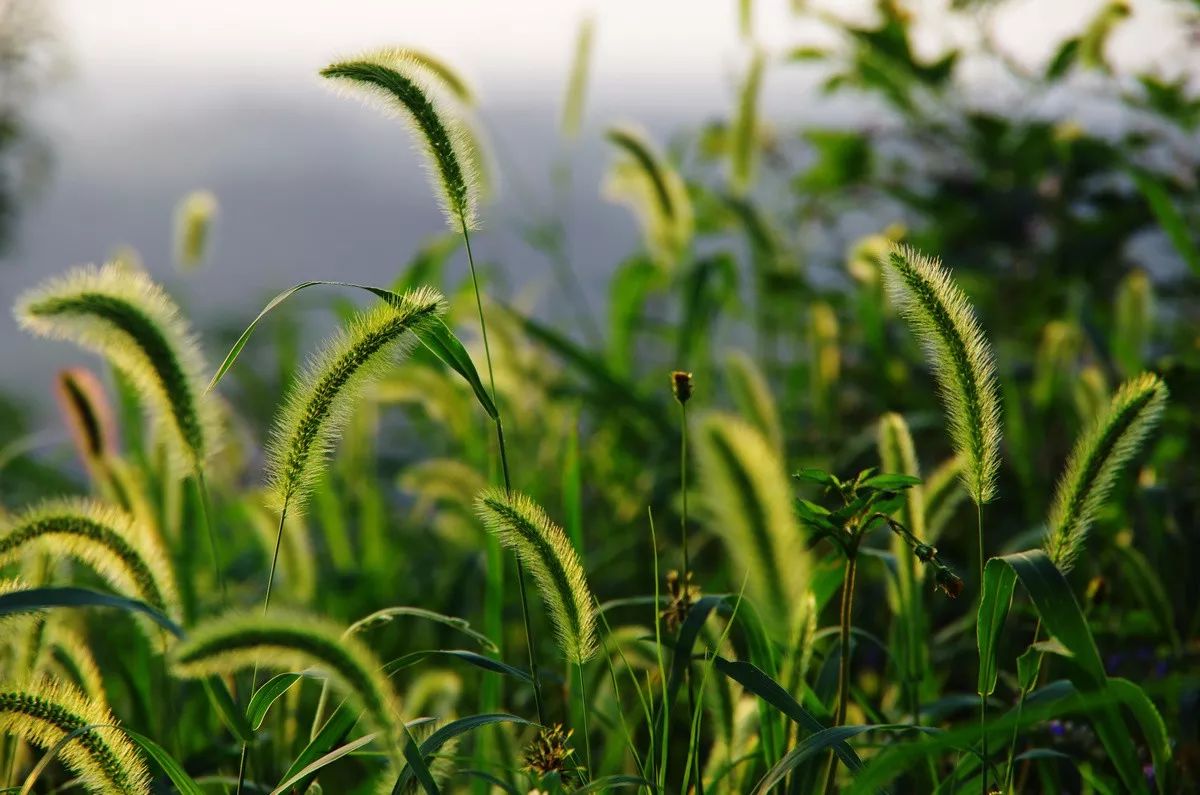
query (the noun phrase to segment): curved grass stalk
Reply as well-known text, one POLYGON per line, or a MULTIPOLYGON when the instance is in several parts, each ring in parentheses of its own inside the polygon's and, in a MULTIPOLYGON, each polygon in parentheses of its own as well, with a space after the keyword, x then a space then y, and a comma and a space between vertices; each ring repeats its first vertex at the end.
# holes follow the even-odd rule
POLYGON ((924 347, 944 401, 954 447, 963 460, 963 481, 977 506, 989 502, 995 495, 995 482, 999 467, 1000 407, 993 355, 968 299, 952 281, 949 271, 938 262, 906 246, 893 246, 883 261, 888 287, 901 312, 924 347))
POLYGON ((385 746, 394 761, 399 761, 399 744, 404 735, 396 718, 397 699, 382 669, 382 663, 364 643, 355 636, 344 636, 344 627, 315 615, 295 612, 249 613, 233 611, 201 623, 172 652, 172 663, 175 673, 186 678, 204 678, 215 675, 228 675, 262 662, 284 670, 320 669, 329 676, 333 688, 341 693, 355 709, 361 710, 371 731, 381 732, 387 740, 385 746))
POLYGON ((713 529, 720 535, 736 567, 748 573, 747 593, 773 625, 779 635, 792 643, 803 620, 813 562, 792 507, 790 488, 780 456, 761 433, 746 423, 727 414, 711 414, 700 421, 694 440, 700 475, 699 483, 713 529))
POLYGON ((116 728, 116 719, 103 704, 92 701, 67 684, 43 680, 0 684, 0 732, 45 748, 53 747, 72 735, 76 736, 59 749, 58 756, 77 777, 87 791, 95 793, 125 793, 131 795, 148 795, 150 776, 142 756, 133 744, 116 728))
MULTIPOLYGON (((180 615, 178 597, 169 560, 155 531, 120 511, 89 500, 77 499, 59 499, 45 502, 24 512, 5 524, 0 539, 0 563, 13 561, 31 549, 53 557, 75 559, 92 568, 121 594, 143 601, 173 617, 180 615)), ((147 629, 157 638, 159 632, 147 629)))
POLYGON ((328 453, 347 420, 357 398, 415 339, 412 333, 436 319, 443 311, 443 298, 434 290, 420 289, 405 294, 396 304, 382 304, 360 314, 316 354, 289 391, 267 447, 268 490, 273 508, 281 512, 302 512, 308 495, 324 471, 328 453))
POLYGON ((457 230, 460 225, 468 229, 475 228, 478 192, 475 164, 468 149, 462 123, 455 117, 444 112, 421 73, 429 66, 404 50, 386 49, 335 63, 321 70, 321 76, 340 82, 374 100, 384 108, 406 119, 412 126, 433 178, 435 190, 451 228, 457 230))
POLYGON ((129 379, 174 454, 194 470, 198 470, 212 450, 216 423, 216 405, 204 397, 201 385, 204 363, 199 348, 173 300, 144 273, 111 263, 101 267, 87 266, 77 268, 20 296, 14 312, 20 326, 40 336, 68 340, 101 355, 129 379))
POLYGON ((1168 396, 1166 385, 1155 375, 1146 373, 1127 382, 1120 387, 1107 408, 1077 440, 1058 484, 1047 521, 1048 534, 1044 547, 1052 562, 1065 573, 1069 571, 1083 548, 1088 530, 1107 497, 1119 473, 1139 449, 1146 437, 1158 423, 1168 396))
MULTIPOLYGON (((1000 459, 1001 426, 999 397, 993 354, 967 297, 952 281, 949 271, 935 259, 927 257, 907 246, 892 246, 884 260, 885 279, 890 292, 924 348, 938 383, 949 423, 952 442, 963 463, 962 477, 968 492, 975 504, 977 517, 978 578, 982 588, 985 560, 982 505, 994 498, 1000 459)), ((982 736, 983 774, 981 784, 984 795, 988 790, 988 754, 986 733, 982 736)), ((987 723, 987 698, 980 693, 981 726, 987 723)))
MULTIPOLYGON (((406 58, 403 51, 386 50, 357 59, 334 64, 321 71, 322 76, 343 81, 381 101, 383 106, 409 120, 434 178, 434 187, 451 229, 462 234, 468 260, 487 366, 492 404, 497 397, 491 351, 481 292, 468 232, 476 226, 480 187, 477 140, 460 120, 444 111, 418 75, 421 65, 406 58)), ((536 644, 528 618, 527 592, 522 565, 518 559, 518 583, 536 707, 540 724, 545 722, 538 671, 534 650, 536 644)), ((505 492, 512 490, 502 418, 497 411, 493 416, 505 492)))
POLYGON ((542 508, 525 495, 513 492, 508 494, 498 489, 488 489, 477 498, 476 509, 486 528, 498 538, 502 545, 513 551, 532 574, 540 589, 553 623, 560 649, 569 662, 581 664, 592 658, 597 650, 596 623, 594 600, 578 555, 562 529, 551 521, 542 508))

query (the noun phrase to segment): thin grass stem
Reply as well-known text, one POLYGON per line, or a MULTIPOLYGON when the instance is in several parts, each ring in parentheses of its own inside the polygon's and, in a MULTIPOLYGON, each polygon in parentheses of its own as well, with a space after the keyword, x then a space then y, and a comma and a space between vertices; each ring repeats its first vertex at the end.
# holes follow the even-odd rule
POLYGON ((588 712, 589 708, 582 662, 576 664, 579 686, 583 733, 583 739, 587 781, 591 781, 593 768, 592 762, 588 712))
MULTIPOLYGON (((543 707, 539 672, 534 651, 536 644, 529 616, 527 591, 523 564, 517 559, 518 584, 535 705, 539 723, 545 725, 546 721, 543 707)), ((464 241, 477 308, 491 393, 493 402, 497 401, 494 371, 485 316, 466 218, 460 209, 459 218, 461 231, 464 241)), ((498 415, 495 424, 500 461, 506 494, 511 494, 512 488, 502 421, 498 415)))
MULTIPOLYGON (((987 735, 986 729, 987 723, 987 696, 981 693, 980 698, 981 755, 981 795, 988 795, 988 769, 989 761, 987 735)), ((976 504, 977 512, 978 580, 982 598, 982 592, 985 562, 984 541, 982 521, 982 509, 980 503, 977 499, 976 504)), ((982 668, 983 662, 981 657, 978 664, 982 668)))
POLYGON ((222 597, 222 608, 228 608, 228 595, 224 572, 223 558, 220 549, 215 530, 211 520, 210 505, 210 498, 205 475, 201 466, 197 465, 195 469, 195 475, 197 487, 199 494, 199 501, 202 518, 210 544, 210 548, 216 575, 222 597))

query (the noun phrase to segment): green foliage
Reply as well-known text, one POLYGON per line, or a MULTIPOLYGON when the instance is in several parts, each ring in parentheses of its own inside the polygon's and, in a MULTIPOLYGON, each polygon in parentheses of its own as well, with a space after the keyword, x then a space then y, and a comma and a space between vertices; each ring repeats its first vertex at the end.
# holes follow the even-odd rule
MULTIPOLYGON (((569 197, 577 159, 602 141, 583 113, 594 48, 592 21, 583 22, 570 65, 549 207, 523 181, 515 224, 556 271, 545 306, 514 299, 497 266, 471 255, 484 134, 469 115, 478 97, 451 64, 421 50, 386 50, 328 67, 326 77, 375 98, 410 122, 452 229, 421 245, 385 287, 311 280, 277 294, 254 320, 218 332, 230 354, 206 373, 179 309, 126 250, 112 266, 77 270, 22 297, 16 314, 27 328, 99 351, 113 372, 64 369, 53 382, 66 433, 42 433, 12 401, 0 405, 0 666, 12 684, 6 697, 55 720, 0 719, 0 786, 115 791, 111 749, 128 742, 131 784, 194 794, 223 786, 248 792, 591 792, 622 788, 661 792, 857 792, 1192 791, 1196 543, 1192 533, 1200 492, 1194 221, 1198 213, 1195 82, 1183 71, 1139 72, 1110 56, 1132 7, 1108 2, 1030 65, 1008 54, 1000 14, 961 2, 939 10, 950 30, 969 22, 981 42, 941 47, 919 35, 927 14, 881 0, 870 14, 792 4, 820 40, 766 42, 751 2, 736 3, 740 71, 724 116, 652 141, 626 125, 609 129, 608 196, 629 205, 643 234, 612 271, 603 324, 590 322, 592 279, 576 274, 569 197), (291 298, 315 285, 353 287, 377 303, 360 312, 340 298, 326 303, 344 328, 304 368, 298 352, 315 331, 291 298), (761 87, 814 77, 838 103, 849 96, 868 110, 827 127, 821 102, 784 114, 761 87), (1019 106, 977 88, 963 66, 991 68, 1019 90, 1019 106), (1071 100, 1083 86, 1103 103, 1110 125, 1071 100), (985 501, 992 560, 968 531, 981 522, 985 501), (466 318, 487 312, 486 334, 459 337, 466 318), (927 350, 927 379, 896 314, 927 350), (228 553, 223 560, 202 553, 206 526, 228 553), (451 259, 463 246, 471 281, 460 281, 451 259), (262 611, 263 585, 290 608, 262 611), (139 732, 86 726, 118 717, 139 732), (525 599, 526 573, 547 610, 525 599)), ((201 200, 178 214, 177 259, 205 260, 212 216, 201 200)), ((1176 7, 1162 13, 1187 31, 1197 14, 1176 7)))

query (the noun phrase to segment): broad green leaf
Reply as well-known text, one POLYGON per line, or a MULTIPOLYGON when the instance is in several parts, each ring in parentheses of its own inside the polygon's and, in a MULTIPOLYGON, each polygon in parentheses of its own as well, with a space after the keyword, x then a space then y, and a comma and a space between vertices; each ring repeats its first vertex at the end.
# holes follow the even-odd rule
POLYGON ((441 319, 437 319, 429 327, 415 332, 418 339, 445 364, 460 375, 472 389, 479 403, 493 420, 499 419, 499 413, 490 393, 483 384, 473 362, 461 342, 451 329, 441 319))
POLYGON ((216 675, 201 680, 210 701, 216 709, 222 721, 238 740, 244 743, 253 742, 255 733, 242 712, 236 705, 224 680, 216 675))
MULTIPOLYGON (((301 775, 301 771, 306 770, 314 762, 344 738, 351 728, 357 721, 357 715, 342 703, 333 713, 292 763, 283 777, 284 782, 303 780, 307 775, 301 775)), ((306 787, 297 787, 300 792, 306 787)))
POLYGON ((979 605, 976 628, 979 665, 977 692, 986 697, 994 692, 998 674, 996 659, 996 645, 1011 604, 1016 578, 1015 572, 1009 567, 1001 565, 994 566, 989 563, 985 568, 981 600, 979 605))

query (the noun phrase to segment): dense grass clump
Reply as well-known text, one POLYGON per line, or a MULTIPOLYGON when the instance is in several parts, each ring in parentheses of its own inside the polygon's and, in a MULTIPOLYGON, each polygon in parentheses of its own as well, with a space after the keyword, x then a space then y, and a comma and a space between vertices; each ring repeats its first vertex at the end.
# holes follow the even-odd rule
MULTIPOLYGON (((553 270, 553 281, 537 280, 538 256, 507 263, 508 244, 475 258, 486 198, 481 93, 436 52, 391 48, 336 62, 320 72, 330 83, 375 100, 407 122, 450 228, 418 246, 389 228, 406 263, 385 285, 362 284, 350 258, 331 281, 306 278, 270 299, 239 336, 210 330, 230 353, 209 373, 181 309, 128 248, 107 266, 77 268, 20 296, 14 311, 22 328, 100 353, 99 367, 64 366, 44 387, 62 428, 37 429, 0 397, 0 789, 13 792, 248 793, 634 793, 654 795, 1196 792, 1197 627, 1200 493, 1196 279, 1200 254, 1188 222, 1200 209, 1185 147, 1200 118, 1190 81, 1113 77, 1114 100, 1158 121, 1098 136, 1080 119, 1003 112, 960 98, 959 60, 1014 67, 997 41, 938 55, 915 45, 913 11, 881 0, 872 20, 804 9, 832 36, 818 46, 766 47, 754 3, 739 2, 740 52, 729 59, 730 112, 666 134, 590 119, 588 80, 610 48, 601 21, 582 20, 569 65, 547 195, 516 173, 520 197, 500 215, 553 270), (777 74, 820 60, 826 90, 870 95, 886 112, 862 125, 822 129, 815 104, 798 129, 768 114, 790 84, 777 74), (594 291, 595 250, 574 234, 618 234, 599 213, 574 214, 580 158, 607 156, 601 194, 629 206, 629 244, 602 297, 594 291), (338 331, 301 356, 326 322, 338 331), (1147 164, 1182 158, 1158 174, 1147 164)), ((1105 41, 1124 16, 1113 3, 1058 49, 1040 78, 1023 63, 1016 84, 1070 92, 1083 68, 1092 89, 1105 84, 1105 41)), ((238 252, 208 257, 217 197, 198 191, 178 205, 174 277, 201 290, 238 252)), ((990 16, 949 8, 948 19, 987 26, 990 16)))

